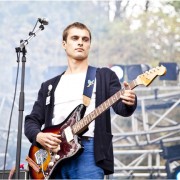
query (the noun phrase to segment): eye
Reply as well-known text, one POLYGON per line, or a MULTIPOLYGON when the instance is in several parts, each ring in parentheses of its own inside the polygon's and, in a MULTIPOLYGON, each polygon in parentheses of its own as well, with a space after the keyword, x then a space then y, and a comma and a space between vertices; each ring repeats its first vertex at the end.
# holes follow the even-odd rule
POLYGON ((72 36, 72 40, 75 40, 73 41, 78 40, 78 36, 72 36))
POLYGON ((84 37, 83 40, 84 42, 88 42, 89 40, 89 38, 88 37, 84 37))

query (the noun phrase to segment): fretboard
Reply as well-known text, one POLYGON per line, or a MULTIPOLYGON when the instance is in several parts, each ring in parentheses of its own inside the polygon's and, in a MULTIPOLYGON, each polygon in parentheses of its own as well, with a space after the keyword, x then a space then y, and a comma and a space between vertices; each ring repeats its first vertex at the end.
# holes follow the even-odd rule
MULTIPOLYGON (((72 127, 73 134, 79 134, 86 129, 91 122, 97 117, 108 109, 115 103, 119 100, 120 100, 121 95, 125 94, 124 93, 124 89, 122 89, 113 95, 108 99, 100 105, 94 110, 89 114, 87 115, 79 121, 75 123, 72 127)), ((132 80, 134 81, 130 82, 128 88, 125 89, 134 89, 137 85, 136 80, 132 80)))

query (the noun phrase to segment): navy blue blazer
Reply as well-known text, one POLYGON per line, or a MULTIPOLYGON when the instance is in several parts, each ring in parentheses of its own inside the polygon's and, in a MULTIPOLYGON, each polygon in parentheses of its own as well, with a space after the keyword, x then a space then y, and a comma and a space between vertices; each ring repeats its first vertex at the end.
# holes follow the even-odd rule
MULTIPOLYGON (((31 143, 36 144, 36 137, 41 130, 43 124, 46 128, 52 125, 53 112, 54 106, 54 93, 57 85, 60 80, 61 74, 41 84, 41 87, 38 93, 38 97, 34 104, 33 108, 31 113, 25 117, 25 124, 24 126, 25 134, 31 143), (52 89, 50 92, 50 103, 46 106, 46 99, 48 95, 48 86, 52 84, 52 89)), ((112 140, 113 136, 111 130, 111 122, 110 111, 109 109, 97 117, 95 121, 94 142, 94 152, 96 164, 103 169, 105 174, 112 174, 114 171, 114 158, 113 153, 112 140)), ((121 85, 117 76, 113 71, 108 68, 97 68, 96 79, 96 107, 102 103, 114 94, 121 89, 121 85)), ((137 104, 137 99, 134 106, 130 106, 126 105, 119 100, 112 106, 114 111, 118 114, 125 117, 132 115, 136 108, 137 104)))

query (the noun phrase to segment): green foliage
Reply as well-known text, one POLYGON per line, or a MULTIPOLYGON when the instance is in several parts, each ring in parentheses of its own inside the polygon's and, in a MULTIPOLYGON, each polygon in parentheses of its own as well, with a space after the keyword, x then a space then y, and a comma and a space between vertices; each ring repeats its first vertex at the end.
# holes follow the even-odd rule
POLYGON ((180 12, 180 1, 179 0, 173 1, 167 2, 167 4, 169 4, 173 6, 174 6, 175 10, 178 12, 180 12))
POLYGON ((180 55, 178 47, 179 33, 178 21, 178 17, 174 16, 173 17, 166 15, 162 11, 155 13, 150 12, 148 13, 144 13, 135 18, 126 18, 122 20, 115 20, 113 23, 107 22, 103 29, 99 33, 99 37, 98 41, 102 45, 98 46, 99 52, 99 62, 101 65, 114 64, 125 64, 146 63, 152 65, 157 65, 160 61, 167 62, 165 61, 176 62, 180 62, 179 55, 180 55))

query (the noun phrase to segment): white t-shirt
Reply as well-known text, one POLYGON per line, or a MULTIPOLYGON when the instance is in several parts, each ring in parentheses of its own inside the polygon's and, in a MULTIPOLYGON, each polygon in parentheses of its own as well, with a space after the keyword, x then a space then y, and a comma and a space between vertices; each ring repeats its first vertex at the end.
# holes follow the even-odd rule
MULTIPOLYGON (((74 74, 62 75, 61 79, 56 88, 55 93, 54 112, 52 122, 53 125, 56 125, 64 121, 68 116, 79 104, 83 104, 83 96, 84 84, 86 76, 86 73, 77 73, 79 74, 74 74)), ((85 114, 85 116, 91 112, 95 109, 95 103, 96 91, 95 93, 96 87, 96 80, 95 82, 91 99, 90 104, 87 108, 85 114)), ((89 130, 84 134, 82 135, 85 136, 94 137, 94 126, 95 124, 93 120, 89 125, 89 130)))

